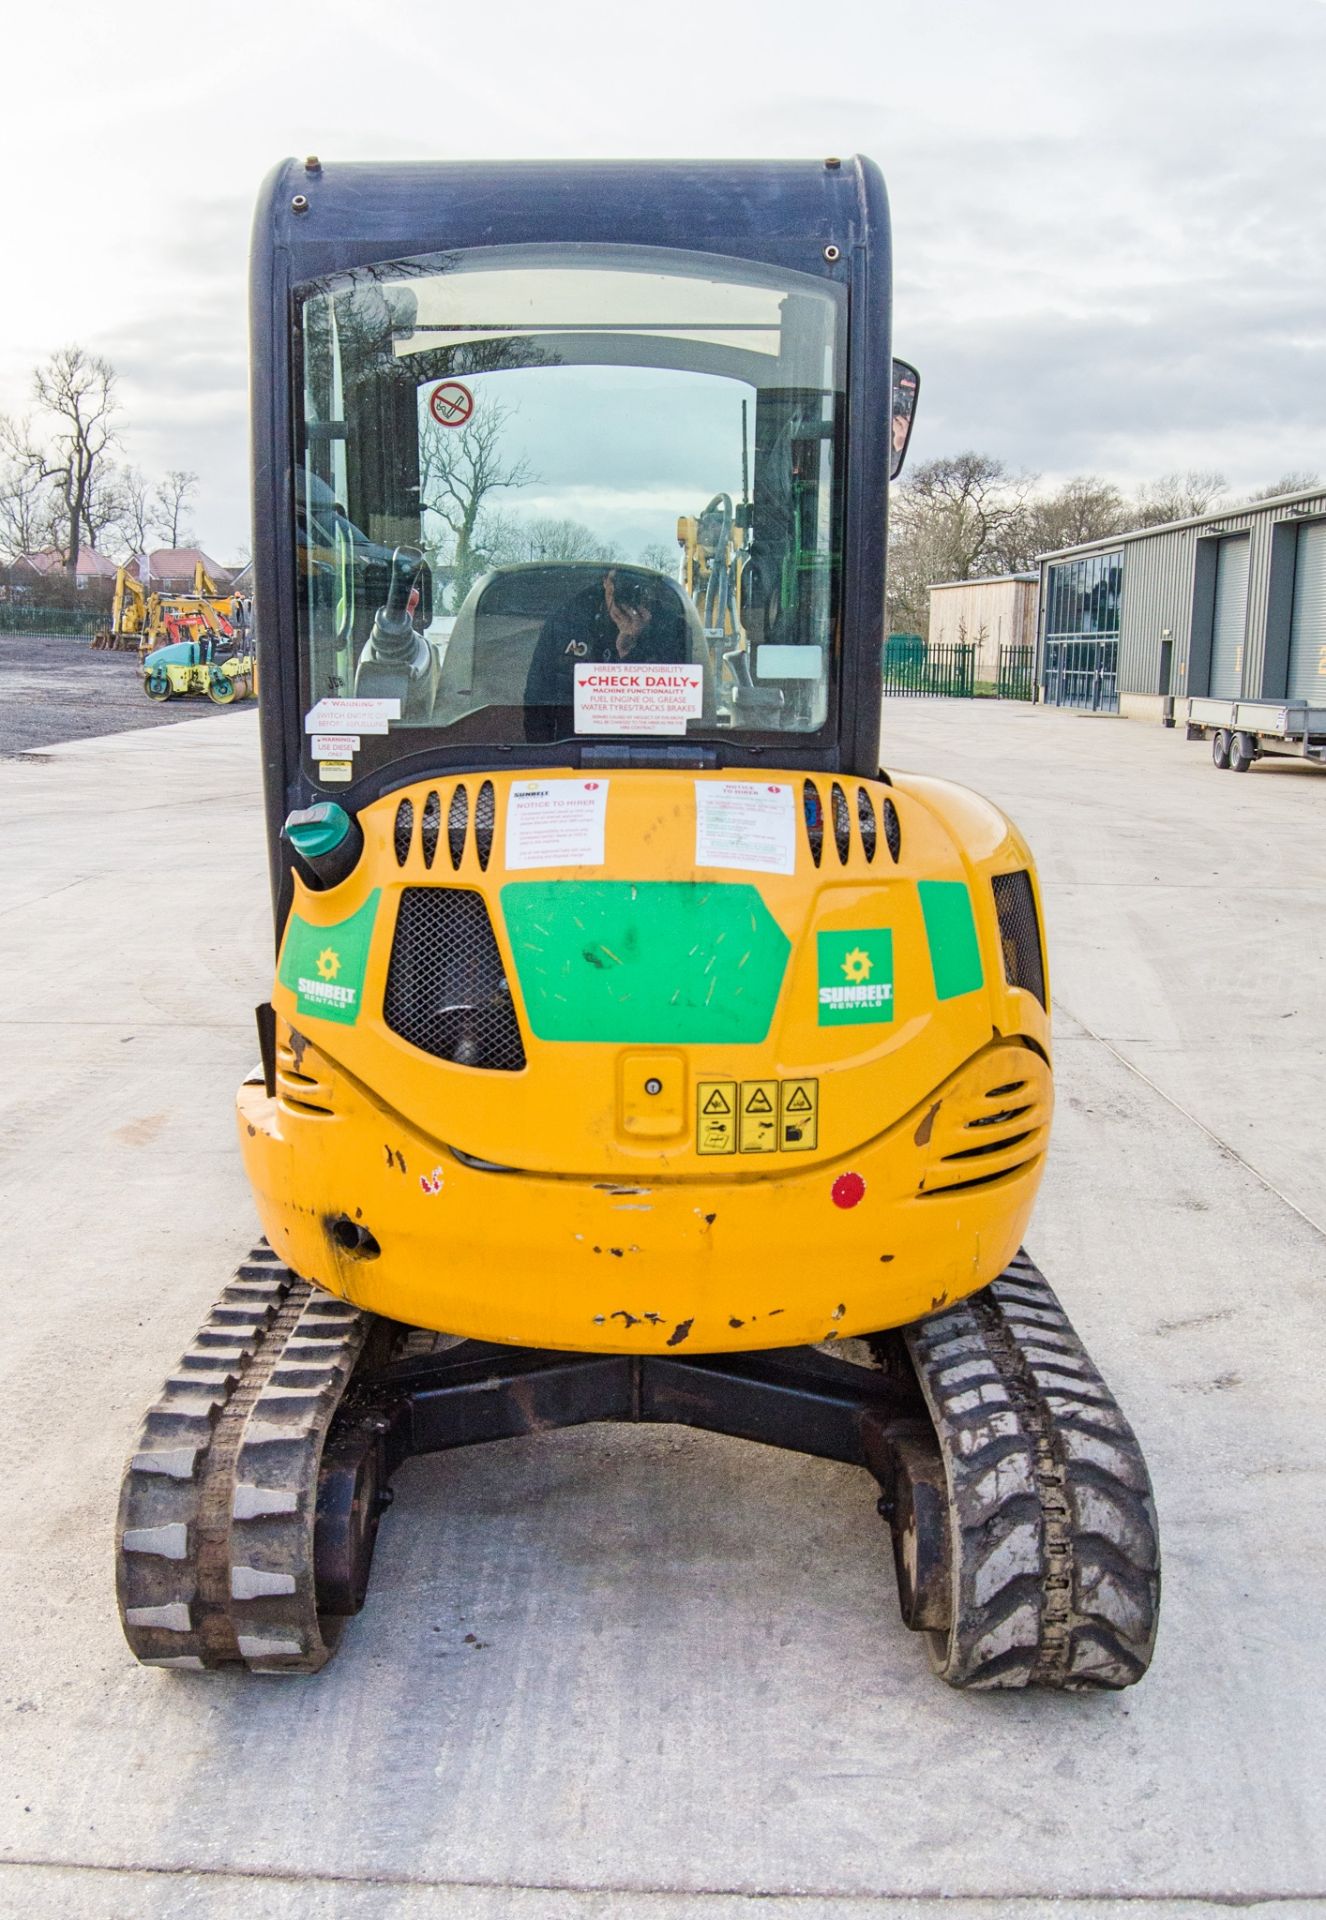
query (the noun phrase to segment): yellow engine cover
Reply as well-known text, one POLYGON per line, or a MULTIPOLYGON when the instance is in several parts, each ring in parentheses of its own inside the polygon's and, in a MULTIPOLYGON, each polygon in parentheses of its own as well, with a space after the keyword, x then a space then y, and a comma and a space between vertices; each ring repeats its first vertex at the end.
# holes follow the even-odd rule
POLYGON ((1027 848, 997 808, 947 783, 616 770, 480 776, 412 784, 362 811, 363 852, 351 876, 327 892, 297 885, 272 995, 278 1022, 277 1094, 246 1084, 239 1097, 240 1135, 262 1222, 273 1247, 304 1277, 390 1318, 474 1337, 575 1350, 712 1351, 821 1341, 908 1322, 990 1281, 1017 1248, 1039 1183, 1052 1106, 1046 990, 1034 874, 1027 848))

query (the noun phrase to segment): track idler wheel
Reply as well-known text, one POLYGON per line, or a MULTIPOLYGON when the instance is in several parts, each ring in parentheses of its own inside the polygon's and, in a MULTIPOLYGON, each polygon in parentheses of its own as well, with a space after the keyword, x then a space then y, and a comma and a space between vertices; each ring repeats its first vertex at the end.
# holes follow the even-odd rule
POLYGON ((943 1464, 937 1450, 912 1439, 895 1442, 893 1474, 888 1507, 900 1609, 904 1623, 910 1630, 947 1633, 952 1613, 951 1545, 947 1514, 948 1490, 943 1464))
POLYGON ((333 1436, 325 1447, 319 1474, 314 1537, 314 1571, 319 1616, 346 1618, 356 1615, 365 1602, 380 1517, 394 1497, 387 1483, 383 1419, 374 1416, 333 1436))

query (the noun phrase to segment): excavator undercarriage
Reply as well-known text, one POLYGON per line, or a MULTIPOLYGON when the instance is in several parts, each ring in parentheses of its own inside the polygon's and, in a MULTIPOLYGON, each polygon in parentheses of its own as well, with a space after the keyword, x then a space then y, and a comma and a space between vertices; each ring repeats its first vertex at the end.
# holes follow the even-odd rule
POLYGON ((126 1477, 121 1506, 120 1604, 127 1638, 140 1661, 179 1669, 245 1665, 260 1673, 309 1673, 323 1666, 366 1594, 377 1528, 396 1468, 411 1456, 598 1420, 679 1423, 862 1467, 875 1478, 891 1535, 902 1619, 924 1636, 933 1669, 953 1687, 1085 1689, 1126 1687, 1145 1672, 1154 1639, 1159 1587, 1156 1521, 1148 1477, 1136 1439, 1042 1275, 1022 1252, 986 1290, 902 1332, 814 1347, 707 1356, 574 1354, 495 1345, 403 1328, 308 1287, 261 1245, 239 1269, 148 1413, 126 1477))

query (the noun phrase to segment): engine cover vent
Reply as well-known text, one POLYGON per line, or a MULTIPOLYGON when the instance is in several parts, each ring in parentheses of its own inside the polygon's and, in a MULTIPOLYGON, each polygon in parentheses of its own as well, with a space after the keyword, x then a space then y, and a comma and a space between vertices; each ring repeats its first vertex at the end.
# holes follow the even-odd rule
POLYGON ((448 809, 447 826, 447 843, 453 870, 459 869, 463 857, 468 823, 468 794, 464 784, 458 784, 453 791, 448 809))
POLYGON ((403 890, 393 941, 384 1006, 386 1026, 420 1051, 460 1065, 496 1071, 519 1072, 526 1064, 521 1032, 485 902, 479 893, 462 888, 420 887, 403 890))
POLYGON ((491 780, 485 780, 480 787, 475 808, 475 836, 476 848, 481 869, 487 870, 494 835, 496 814, 494 786, 491 780))
POLYGON ((413 838, 414 812, 411 800, 407 797, 400 802, 396 813, 394 827, 394 850, 398 865, 403 867, 408 859, 413 838))
POLYGON ((1012 873, 993 876, 992 884, 1000 932, 1005 976, 1009 985, 1027 990, 1046 1008, 1044 964, 1038 917, 1030 876, 1024 869, 1012 873))

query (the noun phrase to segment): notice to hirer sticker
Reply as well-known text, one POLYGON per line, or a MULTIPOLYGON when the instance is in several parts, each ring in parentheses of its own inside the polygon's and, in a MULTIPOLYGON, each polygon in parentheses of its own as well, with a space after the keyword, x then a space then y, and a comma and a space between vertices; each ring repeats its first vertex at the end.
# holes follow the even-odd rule
POLYGON ((696 866, 760 871, 788 875, 794 873, 796 848, 793 788, 787 784, 721 780, 696 782, 696 866))
POLYGON ((309 734, 387 734, 390 721, 400 719, 400 698, 324 698, 316 703, 305 716, 305 731, 309 734))
POLYGON ((505 861, 507 870, 569 866, 601 866, 604 861, 604 841, 608 782, 593 779, 552 778, 514 781, 510 787, 506 814, 505 861))
POLYGON ((613 663, 577 663, 574 668, 574 723, 577 734, 623 734, 668 735, 685 734, 687 720, 702 717, 703 668, 684 664, 613 663))

